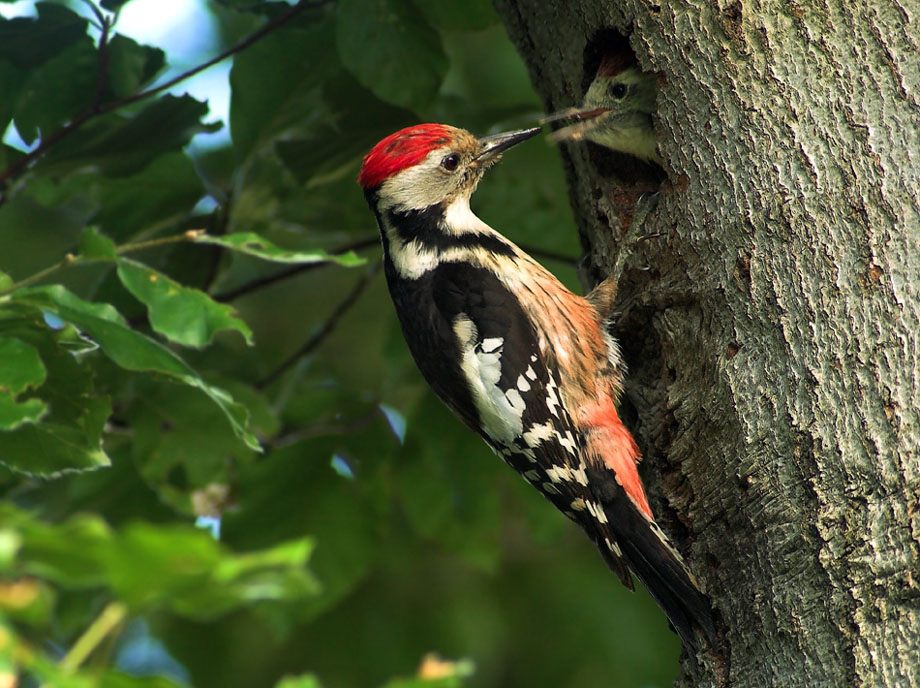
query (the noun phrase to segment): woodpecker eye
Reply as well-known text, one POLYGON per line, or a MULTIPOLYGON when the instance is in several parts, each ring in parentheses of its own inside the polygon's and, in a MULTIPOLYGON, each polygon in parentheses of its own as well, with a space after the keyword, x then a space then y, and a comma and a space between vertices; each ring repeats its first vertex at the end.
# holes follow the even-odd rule
POLYGON ((610 96, 616 99, 622 99, 626 95, 628 88, 626 84, 620 83, 615 83, 610 86, 608 90, 610 96))
POLYGON ((441 162, 441 166, 445 169, 449 171, 454 171, 458 168, 460 160, 459 155, 453 153, 444 157, 441 162))

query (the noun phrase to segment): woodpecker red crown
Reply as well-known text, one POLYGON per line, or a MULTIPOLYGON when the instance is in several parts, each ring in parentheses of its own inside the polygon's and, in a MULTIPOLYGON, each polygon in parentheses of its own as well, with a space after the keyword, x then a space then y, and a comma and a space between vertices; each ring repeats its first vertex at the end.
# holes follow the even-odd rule
POLYGON ((374 188, 394 174, 417 164, 423 160, 431 151, 448 143, 452 138, 449 127, 439 124, 421 124, 402 129, 381 140, 365 157, 357 182, 365 189, 374 188))

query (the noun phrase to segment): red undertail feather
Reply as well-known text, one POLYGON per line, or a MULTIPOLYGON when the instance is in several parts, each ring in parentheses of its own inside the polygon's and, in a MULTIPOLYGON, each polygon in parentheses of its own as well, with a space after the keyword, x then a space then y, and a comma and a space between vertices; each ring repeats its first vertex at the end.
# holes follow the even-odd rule
POLYGON ((358 180, 362 188, 367 189, 374 188, 394 174, 418 164, 434 149, 446 144, 452 139, 449 127, 439 124, 422 124, 402 129, 381 140, 365 157, 358 180))
POLYGON ((637 506, 652 520, 654 519, 643 488, 637 468, 640 452, 634 439, 620 419, 612 399, 608 398, 606 402, 598 406, 586 419, 595 431, 590 434, 591 448, 616 475, 619 482, 637 506))

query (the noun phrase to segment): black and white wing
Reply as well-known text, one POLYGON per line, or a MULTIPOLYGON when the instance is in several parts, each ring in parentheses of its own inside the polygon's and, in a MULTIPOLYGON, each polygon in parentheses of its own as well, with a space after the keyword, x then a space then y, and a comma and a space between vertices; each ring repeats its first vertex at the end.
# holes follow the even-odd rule
MULTIPOLYGON (((430 309, 416 306, 415 317, 431 318, 424 328, 403 325, 409 340, 410 332, 440 332, 440 345, 420 342, 409 345, 424 376, 442 400, 520 474, 571 519, 577 522, 597 544, 609 565, 632 590, 632 578, 616 544, 603 507, 596 501, 589 482, 584 453, 584 440, 563 403, 558 376, 542 355, 534 325, 510 290, 490 271, 464 263, 443 263, 414 286, 430 293, 430 309)), ((605 475, 617 490, 612 473, 602 468, 594 470, 595 480, 605 475)), ((415 304, 425 303, 427 298, 419 298, 415 304)))

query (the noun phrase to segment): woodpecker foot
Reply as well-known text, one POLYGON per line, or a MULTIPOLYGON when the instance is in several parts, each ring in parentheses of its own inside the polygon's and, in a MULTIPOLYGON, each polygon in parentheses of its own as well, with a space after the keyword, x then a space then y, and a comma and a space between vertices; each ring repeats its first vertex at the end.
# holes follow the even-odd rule
POLYGON ((644 234, 642 230, 649 215, 657 206, 660 192, 641 194, 635 205, 626 231, 620 244, 611 274, 619 276, 623 272, 625 265, 638 243, 660 236, 661 233, 644 234))
MULTIPOLYGON (((642 233, 647 218, 657 205, 659 196, 658 192, 652 193, 643 193, 638 199, 634 207, 627 229, 624 234, 609 275, 592 290, 586 297, 605 320, 611 316, 615 299, 617 294, 618 281, 624 270, 627 262, 638 243, 663 236, 660 232, 646 234, 642 233)), ((647 266, 642 269, 648 270, 647 266)))

